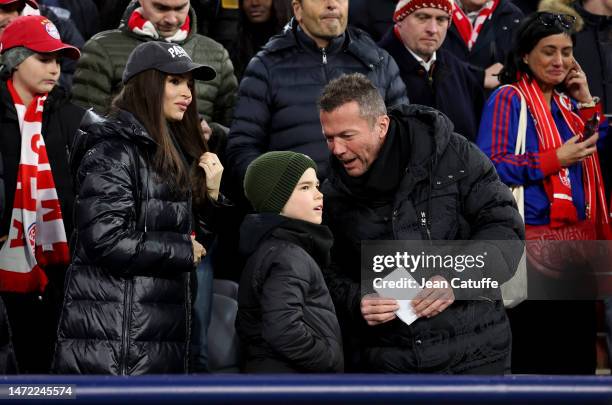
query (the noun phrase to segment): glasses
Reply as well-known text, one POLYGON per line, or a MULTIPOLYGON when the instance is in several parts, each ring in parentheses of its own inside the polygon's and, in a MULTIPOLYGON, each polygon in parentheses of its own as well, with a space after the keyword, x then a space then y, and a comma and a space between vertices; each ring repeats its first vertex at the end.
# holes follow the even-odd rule
POLYGON ((565 14, 558 14, 547 12, 543 12, 538 16, 538 20, 545 26, 549 27, 558 24, 562 29, 570 30, 573 26, 576 20, 576 17, 571 15, 565 14))

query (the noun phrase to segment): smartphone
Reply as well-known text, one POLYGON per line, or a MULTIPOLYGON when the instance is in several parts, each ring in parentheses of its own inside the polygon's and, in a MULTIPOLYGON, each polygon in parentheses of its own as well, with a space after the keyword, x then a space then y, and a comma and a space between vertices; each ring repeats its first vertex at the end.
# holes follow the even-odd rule
POLYGON ((600 123, 600 116, 599 112, 596 112, 585 124, 583 135, 583 141, 586 140, 596 133, 599 127, 600 123))

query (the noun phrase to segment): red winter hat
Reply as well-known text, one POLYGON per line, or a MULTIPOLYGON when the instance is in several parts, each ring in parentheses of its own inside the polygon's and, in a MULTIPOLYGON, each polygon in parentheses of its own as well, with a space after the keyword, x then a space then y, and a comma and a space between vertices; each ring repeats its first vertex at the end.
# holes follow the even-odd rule
POLYGON ((58 31, 54 24, 45 17, 35 15, 17 17, 10 23, 6 27, 0 37, 0 52, 3 53, 9 49, 17 47, 24 47, 38 53, 49 53, 61 51, 63 55, 72 59, 78 59, 80 56, 80 51, 75 47, 62 42, 58 31))
POLYGON ((33 8, 38 9, 38 5, 36 1, 34 0, 0 0, 0 6, 8 5, 14 3, 18 2, 22 2, 26 3, 33 8))
POLYGON ((402 20, 407 16, 418 9, 423 8, 434 8, 439 9, 445 11, 450 15, 452 14, 453 6, 453 0, 400 0, 397 5, 393 17, 394 22, 398 22, 402 20))

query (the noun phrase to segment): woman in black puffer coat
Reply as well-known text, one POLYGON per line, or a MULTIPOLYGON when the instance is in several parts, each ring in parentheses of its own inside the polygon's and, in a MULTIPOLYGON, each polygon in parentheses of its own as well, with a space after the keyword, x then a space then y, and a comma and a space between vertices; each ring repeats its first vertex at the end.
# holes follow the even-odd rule
POLYGON ((74 237, 75 255, 67 276, 65 297, 52 370, 57 373, 86 373, 132 375, 150 373, 179 373, 187 371, 190 328, 190 277, 205 252, 204 247, 191 236, 199 222, 220 202, 219 185, 223 169, 216 155, 209 153, 199 124, 192 79, 209 80, 216 74, 211 68, 194 63, 178 45, 159 42, 148 42, 136 47, 127 63, 123 78, 125 87, 114 102, 114 113, 107 119, 89 116, 74 148, 71 165, 74 172, 80 161, 75 178, 78 196, 75 206, 76 229, 74 237))

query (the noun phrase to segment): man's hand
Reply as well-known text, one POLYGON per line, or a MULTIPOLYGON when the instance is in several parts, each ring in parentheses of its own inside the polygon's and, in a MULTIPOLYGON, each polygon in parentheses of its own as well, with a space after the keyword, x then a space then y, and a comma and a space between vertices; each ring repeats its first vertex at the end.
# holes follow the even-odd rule
POLYGON ((396 316, 395 311, 399 310, 399 305, 395 299, 382 298, 376 294, 368 294, 362 298, 360 307, 362 315, 369 325, 372 326, 378 325, 393 320, 396 316))
POLYGON ((485 69, 484 88, 490 90, 495 88, 500 85, 498 75, 501 70, 504 66, 499 62, 492 65, 485 69))
POLYGON ((438 283, 445 282, 449 286, 445 288, 427 288, 423 290, 413 299, 412 304, 416 314, 420 317, 426 317, 428 318, 437 315, 443 311, 455 301, 454 293, 449 283, 441 276, 434 276, 429 279, 429 281, 438 283))

